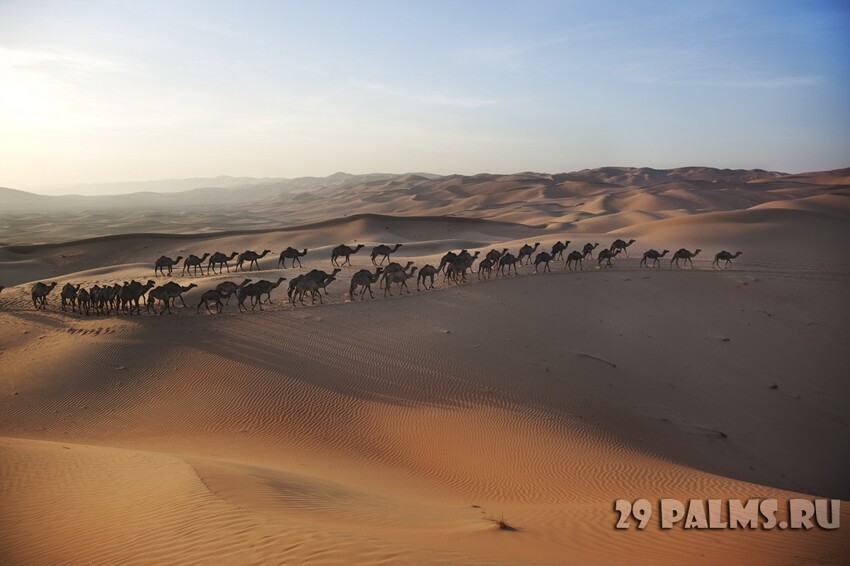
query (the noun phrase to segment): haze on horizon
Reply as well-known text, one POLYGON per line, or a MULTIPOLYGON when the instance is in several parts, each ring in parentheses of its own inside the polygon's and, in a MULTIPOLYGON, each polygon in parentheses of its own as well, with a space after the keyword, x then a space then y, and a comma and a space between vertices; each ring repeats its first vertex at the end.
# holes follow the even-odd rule
POLYGON ((693 165, 797 172, 845 167, 850 163, 850 7, 841 1, 787 2, 762 1, 695 3, 649 2, 242 2, 77 2, 4 0, 0 12, 0 186, 31 190, 53 185, 217 176, 285 177, 324 176, 341 170, 352 173, 428 171, 436 174, 533 171, 559 172, 610 165, 666 168, 693 165))

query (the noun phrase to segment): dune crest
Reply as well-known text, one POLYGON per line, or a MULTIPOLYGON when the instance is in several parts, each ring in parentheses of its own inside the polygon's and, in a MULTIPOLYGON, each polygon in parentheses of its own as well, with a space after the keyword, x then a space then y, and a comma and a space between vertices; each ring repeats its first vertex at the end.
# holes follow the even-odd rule
POLYGON ((635 564, 837 562, 850 554, 848 530, 662 530, 654 520, 645 531, 615 529, 615 500, 776 498, 782 510, 790 498, 841 498, 841 521, 850 524, 847 350, 850 322, 846 292, 850 269, 844 249, 850 229, 847 186, 763 171, 605 169, 559 175, 391 176, 246 204, 226 213, 261 219, 249 228, 212 214, 199 219, 207 232, 163 230, 140 212, 122 234, 87 236, 104 226, 87 215, 32 233, 76 235, 65 240, 0 247, 0 407, 0 555, 9 563, 319 563, 516 564, 605 563, 626 554, 635 564), (67 282, 84 287, 153 279, 190 287, 168 315, 86 315, 59 307, 59 292, 67 282), (375 299, 348 296, 350 278, 359 269, 376 270, 369 253, 378 244, 394 249, 393 262, 438 266, 446 251, 480 253, 464 284, 437 276, 434 289, 385 295, 375 282, 375 299), (153 277, 156 258, 248 251, 265 255, 251 271, 187 274, 153 277), (263 309, 240 314, 235 298, 218 315, 197 307, 200 296, 224 282, 284 278, 263 309), (330 271, 333 248, 362 245, 313 305, 287 299, 287 283, 314 269, 330 271), (518 255, 522 247, 533 250, 512 275, 478 276, 478 266, 491 249, 518 255), (36 280, 58 284, 43 310, 34 309, 29 289, 36 280), (567 240, 564 256, 535 273, 534 258, 567 240), (685 269, 669 266, 678 249, 702 250, 685 269), (628 245, 607 268, 597 258, 617 240, 628 245), (598 242, 592 257, 567 269, 566 257, 598 242), (639 264, 648 249, 668 250, 656 268, 639 264), (730 269, 713 269, 712 262, 721 249, 736 255, 730 269), (295 248, 302 266, 279 266, 279 253, 295 248), (300 225, 263 224, 276 213, 300 225))

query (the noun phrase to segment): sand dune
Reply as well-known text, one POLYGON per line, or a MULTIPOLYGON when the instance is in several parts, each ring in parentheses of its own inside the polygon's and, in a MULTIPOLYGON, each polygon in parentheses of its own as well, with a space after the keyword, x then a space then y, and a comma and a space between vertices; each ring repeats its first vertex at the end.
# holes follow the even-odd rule
POLYGON ((345 213, 302 226, 196 234, 130 234, 0 249, 4 289, 0 296, 0 549, 5 563, 337 563, 604 564, 627 554, 634 563, 842 563, 850 553, 848 529, 799 531, 661 530, 656 520, 644 531, 616 531, 615 499, 778 498, 842 498, 841 521, 850 524, 847 340, 850 322, 846 292, 850 269, 843 250, 850 219, 842 188, 764 190, 778 174, 734 172, 745 183, 762 179, 763 199, 714 186, 707 171, 690 167, 674 180, 666 173, 608 168, 571 179, 535 174, 371 181, 372 206, 405 202, 417 217, 345 213), (638 241, 607 270, 588 259, 582 271, 567 272, 563 260, 552 264, 553 272, 535 275, 531 266, 520 266, 520 275, 448 284, 438 277, 436 289, 388 298, 375 284, 376 300, 350 300, 345 292, 352 271, 371 266, 366 249, 353 257, 320 305, 288 304, 283 284, 262 311, 238 314, 234 299, 219 316, 195 311, 200 293, 225 280, 291 278, 313 268, 330 269, 330 248, 339 243, 403 243, 394 260, 436 264, 447 249, 481 251, 571 240, 568 252, 589 241, 608 246, 617 237, 638 241), (60 311, 55 291, 45 312, 33 310, 28 288, 34 280, 99 284, 151 278, 156 256, 249 249, 275 251, 260 262, 260 272, 173 278, 197 284, 173 315, 90 317, 60 311), (637 266, 644 249, 704 248, 689 269, 646 269, 637 266), (431 216, 440 207, 461 211, 472 200, 493 213, 488 219, 431 216), (276 269, 277 253, 287 246, 309 249, 301 268, 276 269), (732 270, 711 270, 711 259, 719 249, 743 250, 732 270), (442 188, 379 201, 378 197, 440 181, 442 188), (548 199, 581 201, 574 212, 547 212, 548 199), (605 188, 627 175, 634 188, 605 188), (536 219, 533 225, 503 221, 514 216, 536 219), (502 517, 516 530, 501 530, 493 520, 502 517))
POLYGON ((602 226, 629 227, 629 218, 617 221, 615 215, 625 212, 651 212, 663 217, 717 211, 741 210, 765 203, 849 192, 845 170, 795 175, 761 171, 722 170, 700 167, 665 170, 642 168, 606 168, 554 175, 535 173, 508 175, 437 176, 423 175, 336 175, 323 179, 308 178, 275 185, 254 185, 241 189, 206 189, 161 195, 147 194, 106 197, 84 197, 85 206, 66 204, 61 198, 0 191, 0 243, 10 244, 66 241, 99 236, 144 232, 178 234, 253 229, 270 231, 286 226, 297 226, 360 214, 378 214, 396 216, 449 216, 507 221, 532 225, 548 225, 556 218, 561 224, 576 222, 573 229, 591 232, 579 225, 584 218, 612 215, 602 226))

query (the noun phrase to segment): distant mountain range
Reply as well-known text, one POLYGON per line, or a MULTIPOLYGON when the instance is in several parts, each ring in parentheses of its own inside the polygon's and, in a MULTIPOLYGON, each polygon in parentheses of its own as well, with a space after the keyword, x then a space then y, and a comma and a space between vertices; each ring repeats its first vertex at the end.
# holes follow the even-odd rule
POLYGON ((235 177, 196 178, 101 184, 53 186, 50 191, 66 191, 70 194, 47 195, 0 187, 0 212, 41 212, 57 210, 110 210, 128 207, 153 210, 178 207, 207 207, 260 201, 287 193, 309 191, 320 188, 338 188, 397 177, 392 174, 379 174, 354 175, 343 173, 336 173, 326 177, 305 177, 290 179, 235 177), (100 193, 83 195, 74 192, 100 193))
MULTIPOLYGON (((224 204, 254 202, 294 192, 305 192, 317 189, 340 188, 378 181, 427 180, 464 177, 459 175, 443 177, 429 173, 397 174, 378 173, 355 175, 340 172, 326 177, 304 177, 292 179, 218 176, 209 178, 172 179, 132 182, 57 185, 43 188, 54 195, 36 193, 0 187, 0 212, 25 212, 69 208, 110 209, 128 206, 150 208, 181 206, 202 206, 206 203, 224 204)), ((784 174, 760 170, 733 170, 702 167, 691 167, 663 170, 649 168, 606 167, 553 175, 530 173, 519 174, 540 179, 565 180, 606 183, 621 186, 641 186, 675 180, 688 181, 695 180, 737 182, 747 182, 760 179, 773 179, 784 174)), ((513 175, 474 175, 469 178, 507 178, 513 175)))
POLYGON ((225 186, 202 186, 176 192, 136 192, 128 194, 93 196, 48 196, 0 187, 0 244, 51 242, 126 233, 190 234, 245 230, 269 230, 365 214, 392 216, 443 216, 477 218, 575 231, 605 232, 642 221, 652 221, 687 214, 741 210, 796 199, 812 198, 806 206, 816 208, 845 202, 850 193, 850 168, 823 172, 792 174, 760 170, 737 170, 696 167, 669 169, 607 167, 557 174, 526 172, 506 175, 492 174, 438 176, 426 173, 353 175, 340 172, 324 178, 271 179, 225 178, 161 181, 126 186, 174 188, 184 181, 190 185, 211 183, 225 186))

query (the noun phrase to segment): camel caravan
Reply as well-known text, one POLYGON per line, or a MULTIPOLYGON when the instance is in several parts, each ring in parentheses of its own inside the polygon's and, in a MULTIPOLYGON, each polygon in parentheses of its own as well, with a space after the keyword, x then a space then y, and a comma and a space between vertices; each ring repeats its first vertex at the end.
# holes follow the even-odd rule
MULTIPOLYGON (((533 267, 534 274, 552 272, 550 263, 564 261, 564 270, 583 270, 583 261, 595 261, 600 269, 612 268, 620 253, 629 258, 629 249, 636 241, 618 239, 594 255, 599 243, 587 243, 581 248, 566 253, 571 241, 556 241, 550 251, 538 251, 541 243, 525 244, 514 255, 508 248, 472 253, 465 249, 458 252, 450 251, 442 256, 437 266, 427 264, 419 268, 410 260, 404 266, 389 258, 401 248, 402 244, 374 246, 369 257, 374 269, 360 269, 351 276, 348 293, 349 300, 364 299, 367 291, 371 299, 375 298, 372 286, 377 283, 384 297, 393 296, 393 288, 399 295, 413 293, 407 281, 416 279, 416 291, 432 290, 439 275, 446 285, 465 283, 476 271, 478 279, 519 275, 517 266, 533 267)), ((363 243, 353 247, 343 244, 333 248, 331 255, 332 272, 315 269, 292 278, 280 277, 275 281, 246 278, 240 282, 225 281, 202 293, 196 307, 198 314, 204 307, 211 314, 221 313, 235 295, 238 312, 262 310, 264 304, 272 304, 271 292, 288 280, 286 295, 291 305, 324 302, 321 296, 328 294, 327 287, 335 281, 345 265, 351 266, 351 256, 364 249, 363 243)), ((121 284, 95 285, 87 289, 68 282, 60 291, 61 309, 85 315, 141 315, 143 305, 147 314, 172 314, 178 303, 187 308, 183 295, 198 287, 194 282, 185 286, 171 280, 160 285, 152 278, 144 283, 134 280, 121 284)), ((230 273, 232 261, 234 272, 260 270, 259 261, 273 252, 267 249, 259 253, 252 250, 228 253, 219 252, 175 257, 160 256, 154 263, 154 277, 171 277, 182 259, 182 276, 203 276, 206 261, 206 275, 230 273)), ((302 267, 301 260, 309 251, 289 247, 278 255, 277 269, 302 267)), ((48 296, 58 284, 38 282, 33 286, 31 294, 34 307, 38 310, 46 309, 48 296)), ((701 251, 682 248, 672 254, 669 266, 694 268, 693 260, 701 251)), ((644 252, 638 267, 661 268, 661 261, 671 251, 650 249, 644 252)), ((731 269, 732 263, 742 252, 732 253, 724 250, 715 255, 711 269, 731 269)))

